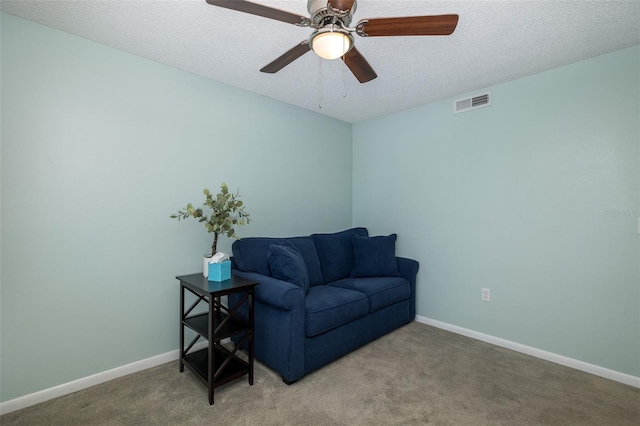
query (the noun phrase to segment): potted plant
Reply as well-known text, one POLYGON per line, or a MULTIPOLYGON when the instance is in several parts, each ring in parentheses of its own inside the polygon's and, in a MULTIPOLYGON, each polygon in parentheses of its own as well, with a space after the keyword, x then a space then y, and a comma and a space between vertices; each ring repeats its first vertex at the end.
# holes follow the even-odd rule
MULTIPOLYGON (((203 207, 195 209, 191 203, 187 204, 186 208, 180 210, 175 214, 173 214, 169 217, 181 220, 191 217, 203 223, 208 232, 214 234, 211 255, 205 256, 203 274, 208 277, 208 270, 209 258, 216 255, 219 235, 223 234, 230 238, 235 238, 235 226, 243 226, 251 222, 249 215, 244 209, 244 205, 240 198, 239 191, 234 194, 229 192, 228 188, 226 183, 221 183, 221 192, 214 196, 208 189, 202 190, 206 198, 203 207), (203 208, 209 209, 210 213, 206 215, 203 208)), ((228 266, 230 276, 230 263, 228 266)))

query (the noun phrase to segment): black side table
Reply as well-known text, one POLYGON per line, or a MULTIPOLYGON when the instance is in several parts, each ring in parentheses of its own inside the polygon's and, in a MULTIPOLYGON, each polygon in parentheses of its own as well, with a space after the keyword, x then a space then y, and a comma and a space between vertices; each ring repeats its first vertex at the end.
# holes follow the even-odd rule
POLYGON ((214 388, 248 374, 248 383, 253 386, 254 348, 254 320, 253 303, 254 287, 259 283, 234 276, 223 282, 209 281, 200 273, 176 277, 180 282, 180 372, 184 371, 185 365, 207 385, 210 405, 214 403, 214 388), (220 297, 235 293, 245 293, 236 305, 228 308, 220 303, 220 297), (232 351, 221 345, 220 340, 239 335, 239 342, 232 351), (184 327, 188 327, 197 334, 185 349, 184 327), (248 349, 248 362, 242 359, 237 355, 238 348, 246 342, 248 349), (185 311, 185 290, 196 296, 197 300, 185 311), (189 315, 200 302, 208 303, 208 312, 189 315), (242 318, 237 312, 244 303, 248 303, 249 313, 248 321, 242 318), (192 351, 193 346, 201 337, 208 342, 208 348, 192 351))

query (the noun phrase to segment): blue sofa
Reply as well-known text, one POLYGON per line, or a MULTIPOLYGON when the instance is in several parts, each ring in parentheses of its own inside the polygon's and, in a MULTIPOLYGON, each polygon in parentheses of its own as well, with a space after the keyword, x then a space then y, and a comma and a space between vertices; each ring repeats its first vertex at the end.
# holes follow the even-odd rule
MULTIPOLYGON (((254 349, 256 359, 280 374, 284 382, 288 384, 381 336, 413 320, 415 316, 415 290, 418 261, 395 256, 395 234, 369 238, 367 228, 353 228, 343 232, 286 238, 244 238, 233 243, 232 274, 257 281, 254 303, 255 327, 254 349)), ((234 304, 239 296, 229 296, 234 304)), ((239 313, 248 316, 246 308, 239 313)))

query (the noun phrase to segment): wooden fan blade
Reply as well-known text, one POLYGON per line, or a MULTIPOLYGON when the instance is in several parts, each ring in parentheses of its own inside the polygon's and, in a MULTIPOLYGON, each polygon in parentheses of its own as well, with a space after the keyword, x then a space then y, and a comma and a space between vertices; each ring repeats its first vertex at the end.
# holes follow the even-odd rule
POLYGON ((349 10, 350 10, 353 5, 355 2, 355 0, 329 0, 328 2, 334 9, 342 11, 349 10))
POLYGON ((365 83, 375 79, 377 75, 368 62, 357 49, 354 47, 343 56, 343 61, 356 77, 360 83, 365 83))
POLYGON ((308 40, 305 40, 288 51, 269 64, 262 68, 260 71, 266 73, 275 73, 291 63, 306 53, 310 51, 310 48, 308 40))
POLYGON ((288 12, 247 1, 241 0, 206 0, 208 4, 251 14, 276 20, 288 23, 301 25, 308 18, 288 12))
POLYGON ((378 18, 360 21, 358 25, 358 34, 362 36, 421 36, 448 35, 452 34, 456 27, 458 22, 458 15, 436 15, 432 16, 401 17, 395 18, 378 18))

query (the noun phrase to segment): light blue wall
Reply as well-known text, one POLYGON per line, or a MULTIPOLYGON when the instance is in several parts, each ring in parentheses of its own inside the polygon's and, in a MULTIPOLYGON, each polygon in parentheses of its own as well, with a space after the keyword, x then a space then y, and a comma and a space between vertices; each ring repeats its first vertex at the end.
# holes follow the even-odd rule
POLYGON ((416 314, 640 377, 640 292, 638 216, 640 199, 640 47, 634 47, 491 88, 493 106, 453 115, 452 99, 353 125, 353 197, 354 225, 368 226, 373 234, 398 233, 398 252, 420 260, 416 314), (492 302, 481 302, 482 287, 491 289, 492 302))
MULTIPOLYGON (((254 223, 239 229, 239 235, 292 235, 343 229, 351 225, 351 125, 228 86, 2 13, 2 106, 1 187, 2 206, 1 267, 1 400, 5 401, 178 348, 178 284, 174 276, 201 270, 201 256, 210 249, 212 238, 199 223, 170 221, 169 215, 190 202, 201 204, 203 187, 217 190, 224 180, 233 189, 239 188, 254 223)), ((231 240, 222 237, 220 249, 229 251, 231 240)))
MULTIPOLYGON (((240 189, 255 222, 239 230, 240 235, 292 235, 341 229, 354 225, 368 226, 372 234, 398 232, 398 254, 419 259, 418 314, 640 377, 640 250, 636 212, 640 207, 640 47, 628 49, 492 88, 494 106, 453 116, 450 100, 351 125, 229 87, 2 13, 1 112, 0 401, 5 401, 177 348, 178 290, 175 275, 199 270, 201 254, 208 250, 212 240, 199 224, 171 221, 167 216, 188 202, 200 203, 202 188, 216 189, 221 181, 240 189), (491 288, 492 303, 480 302, 480 288, 491 288)), ((222 239, 220 249, 229 251, 230 240, 222 239)))

